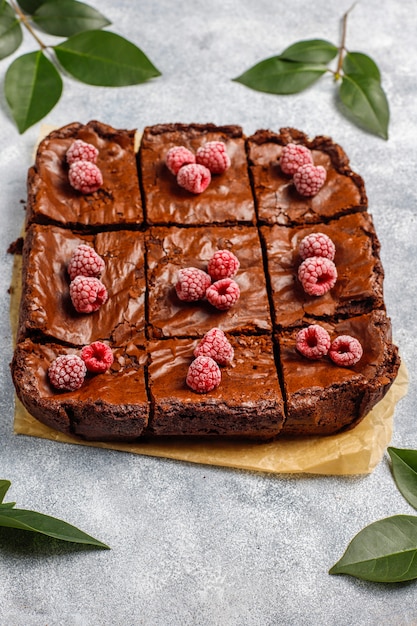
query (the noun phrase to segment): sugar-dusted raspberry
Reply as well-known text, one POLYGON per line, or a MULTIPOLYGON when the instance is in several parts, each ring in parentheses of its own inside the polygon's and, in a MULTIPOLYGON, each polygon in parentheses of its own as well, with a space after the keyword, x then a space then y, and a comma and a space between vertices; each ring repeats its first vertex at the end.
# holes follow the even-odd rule
POLYGON ((95 146, 82 140, 78 139, 71 144, 66 153, 66 159, 68 164, 70 165, 75 162, 81 160, 96 163, 99 151, 95 146))
POLYGON ((283 173, 293 176, 299 167, 313 162, 311 151, 306 146, 290 143, 283 148, 280 159, 280 166, 283 173))
POLYGON ((65 354, 57 357, 50 365, 48 369, 48 374, 51 384, 57 389, 73 391, 79 389, 83 384, 87 371, 85 363, 79 356, 72 354, 65 354))
POLYGON ((226 171, 230 166, 231 162, 224 143, 220 141, 210 141, 198 148, 196 155, 196 162, 208 168, 212 174, 220 174, 226 171))
POLYGON ((76 276, 74 280, 70 284, 70 295, 73 305, 77 312, 84 313, 91 313, 96 311, 106 302, 108 295, 106 287, 98 278, 86 276, 76 276))
POLYGON ((327 258, 314 256, 315 257, 309 257, 302 262, 298 270, 298 277, 304 290, 308 295, 321 296, 328 292, 335 285, 337 278, 337 270, 334 262, 327 258))
POLYGON ((194 357, 203 356, 208 356, 215 360, 220 365, 226 365, 232 361, 234 356, 234 350, 223 331, 218 328, 213 328, 206 333, 194 350, 194 357))
POLYGON ((190 388, 199 393, 206 393, 218 387, 221 381, 221 371, 215 360, 208 356, 199 356, 193 360, 189 367, 186 378, 186 383, 190 388))
POLYGON ((227 310, 236 303, 240 296, 240 290, 238 284, 230 278, 225 278, 212 283, 206 291, 206 298, 213 306, 220 310, 227 310))
POLYGON ((188 301, 188 302, 200 300, 204 298, 207 290, 211 283, 211 278, 207 273, 200 269, 191 267, 179 269, 177 280, 175 287, 178 298, 183 301, 188 301))
POLYGON ((317 324, 312 324, 302 329, 297 333, 296 340, 296 348, 303 356, 314 360, 319 359, 328 353, 331 343, 330 335, 323 327, 317 324))
POLYGON ((237 258, 231 251, 225 249, 216 251, 208 263, 208 272, 213 280, 219 280, 223 278, 231 278, 236 274, 240 266, 240 262, 237 258))
POLYGON ((211 174, 209 169, 200 164, 195 163, 193 164, 185 165, 178 170, 177 179, 177 184, 190 192, 196 194, 202 193, 208 186, 211 180, 211 174))
POLYGON ((324 184, 327 174, 325 169, 322 165, 315 166, 312 164, 306 164, 299 167, 295 173, 293 179, 295 187, 299 194, 303 196, 315 196, 324 184))
POLYGON ((181 167, 185 165, 192 164, 196 162, 195 156, 190 150, 183 146, 173 146, 167 153, 165 158, 165 162, 169 170, 176 176, 181 167))
POLYGON ((316 232, 318 233, 312 233, 304 237, 299 244, 299 253, 301 258, 304 259, 315 256, 325 257, 333 261, 335 254, 335 246, 332 240, 324 233, 316 232))
POLYGON ((363 352, 362 344, 357 339, 348 335, 340 335, 332 342, 329 351, 329 356, 337 365, 344 366, 350 366, 356 364, 361 359, 363 352))
POLYGON ((68 266, 68 271, 71 281, 78 275, 99 277, 104 269, 105 265, 104 260, 96 252, 92 247, 85 244, 80 244, 72 253, 68 266))
POLYGON ((81 358, 85 363, 88 371, 95 373, 103 373, 111 367, 114 359, 112 350, 108 345, 100 341, 96 341, 91 344, 83 347, 80 354, 81 358))
POLYGON ((98 190, 103 185, 103 179, 101 171, 95 164, 84 160, 76 161, 70 165, 68 173, 68 178, 71 186, 83 194, 89 194, 98 190))

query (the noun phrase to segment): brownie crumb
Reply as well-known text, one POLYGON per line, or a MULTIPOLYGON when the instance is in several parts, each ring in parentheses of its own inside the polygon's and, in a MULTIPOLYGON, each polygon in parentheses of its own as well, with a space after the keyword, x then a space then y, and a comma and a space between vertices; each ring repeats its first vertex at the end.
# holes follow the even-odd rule
POLYGON ((18 237, 14 242, 10 243, 10 244, 7 250, 7 253, 12 254, 22 254, 24 240, 23 237, 18 237))

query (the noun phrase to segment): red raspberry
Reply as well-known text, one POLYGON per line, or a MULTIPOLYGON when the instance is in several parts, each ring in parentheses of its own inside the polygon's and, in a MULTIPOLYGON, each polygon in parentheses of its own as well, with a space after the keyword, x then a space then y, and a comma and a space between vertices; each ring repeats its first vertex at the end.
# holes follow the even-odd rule
POLYGON ((170 172, 176 176, 181 167, 185 165, 192 164, 196 162, 195 156, 190 150, 183 146, 173 146, 167 153, 165 158, 165 162, 170 172))
POLYGON ((219 366, 211 357, 205 356, 198 356, 190 365, 187 373, 186 382, 190 388, 199 393, 205 393, 213 390, 221 383, 221 372, 219 366))
POLYGON ((337 279, 337 271, 334 262, 327 258, 314 256, 308 258, 301 263, 298 270, 298 277, 304 290, 308 295, 319 296, 323 295, 329 291, 335 284, 337 279))
POLYGON ((76 276, 74 280, 70 283, 70 294, 72 302, 77 312, 84 313, 91 313, 97 311, 101 305, 105 303, 108 297, 106 288, 100 280, 94 277, 76 276))
POLYGON ((213 328, 206 333, 197 346, 194 351, 194 357, 203 356, 208 356, 215 360, 220 365, 226 365, 233 360, 234 350, 223 331, 218 328, 213 328))
POLYGON ((189 164, 181 167, 177 175, 177 184, 190 192, 196 194, 202 193, 208 186, 211 180, 211 173, 207 168, 200 164, 189 164))
POLYGON ((225 172, 230 166, 231 162, 224 143, 220 141, 209 141, 199 148, 198 149, 196 155, 196 162, 208 168, 212 174, 220 174, 225 172))
POLYGON ((320 165, 316 167, 312 164, 306 164, 299 167, 295 173, 293 179, 296 189, 301 196, 315 196, 324 184, 327 174, 325 168, 320 165))
POLYGON ((192 267, 188 267, 180 270, 179 269, 177 282, 175 286, 176 292, 180 300, 190 302, 200 300, 204 298, 207 290, 211 283, 211 278, 207 273, 200 269, 192 267))
POLYGON ((82 348, 80 355, 82 360, 84 361, 88 371, 95 373, 103 373, 110 368, 114 360, 112 351, 110 347, 102 342, 96 341, 89 345, 82 348))
POLYGON ((103 178, 100 169, 93 163, 83 160, 76 161, 70 165, 68 176, 70 184, 73 188, 79 191, 83 194, 89 194, 98 190, 103 185, 103 178))
POLYGON ((329 354, 330 358, 338 365, 343 366, 350 366, 355 364, 362 358, 363 350, 361 343, 355 338, 348 335, 339 335, 332 343, 330 347, 329 354))
POLYGON ((219 280, 210 285, 206 292, 206 297, 209 302, 219 310, 227 310, 236 303, 240 296, 240 290, 238 284, 230 278, 225 278, 220 280, 219 280))
POLYGON ((219 280, 223 278, 232 278, 237 272, 240 265, 239 261, 233 253, 226 249, 222 250, 216 251, 208 264, 208 272, 213 280, 219 280))
POLYGON ((296 348, 303 356, 314 360, 319 359, 327 354, 329 350, 331 342, 330 335, 324 328, 317 324, 314 324, 300 330, 297 334, 296 339, 296 348))
POLYGON ((335 246, 332 240, 326 234, 317 232, 319 233, 312 233, 304 237, 299 244, 299 253, 302 259, 304 259, 315 256, 329 258, 327 259, 333 260, 335 255, 335 246))
POLYGON ((283 173, 293 176, 298 169, 300 166, 313 163, 311 151, 307 147, 298 144, 290 143, 283 148, 280 159, 280 166, 283 173))
POLYGON ((75 162, 81 160, 96 163, 99 151, 95 146, 82 140, 78 139, 71 144, 66 153, 66 159, 68 164, 70 165, 75 162))
POLYGON ((58 389, 73 391, 79 389, 83 384, 86 374, 86 366, 84 362, 79 356, 71 354, 59 355, 50 365, 48 369, 48 374, 51 384, 58 389))
POLYGON ((78 275, 99 277, 105 266, 104 260, 99 256, 93 248, 85 244, 80 244, 73 252, 68 265, 68 271, 71 281, 78 275))

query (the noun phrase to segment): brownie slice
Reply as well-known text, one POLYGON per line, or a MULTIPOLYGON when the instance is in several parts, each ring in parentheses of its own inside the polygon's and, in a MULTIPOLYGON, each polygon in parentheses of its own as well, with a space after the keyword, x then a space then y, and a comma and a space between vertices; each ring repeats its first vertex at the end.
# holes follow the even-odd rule
POLYGON ((146 361, 146 354, 143 349, 132 344, 114 350, 114 364, 107 373, 94 375, 88 374, 81 388, 75 391, 58 391, 50 385, 47 373, 48 367, 59 354, 80 354, 77 350, 52 343, 38 344, 28 339, 17 345, 11 366, 12 375, 18 396, 31 415, 48 426, 62 432, 79 436, 89 440, 108 440, 131 441, 139 437, 147 426, 149 413, 149 405, 145 385, 144 368, 146 361))
POLYGON ((241 127, 235 125, 229 126, 216 126, 212 124, 162 124, 145 128, 141 142, 139 153, 141 179, 146 209, 146 217, 148 224, 170 224, 197 225, 217 223, 233 223, 242 222, 253 223, 255 219, 254 203, 249 178, 245 148, 245 141, 241 127), (193 194, 180 187, 177 183, 176 178, 168 169, 165 163, 165 156, 169 149, 175 146, 184 146, 195 153, 199 147, 210 141, 220 141, 224 143, 231 161, 231 167, 222 174, 213 174, 210 184, 202 194, 193 194))
POLYGON ((214 227, 207 228, 172 228, 157 227, 151 228, 146 240, 147 256, 148 307, 148 315, 151 336, 155 338, 168 337, 201 336, 213 327, 217 326, 223 330, 235 333, 267 332, 271 330, 270 313, 263 266, 262 252, 257 229, 249 226, 223 227, 214 227), (179 270, 186 267, 195 267, 207 271, 208 262, 215 252, 222 249, 230 249, 240 261, 240 268, 234 278, 240 288, 240 299, 227 311, 218 310, 206 301, 190 302, 181 301, 176 294, 175 287, 179 270))
POLYGON ((139 185, 134 142, 135 138, 135 130, 118 130, 96 121, 92 121, 87 124, 73 123, 50 133, 39 145, 34 166, 28 170, 28 186, 27 223, 55 224, 79 230, 89 230, 130 227, 140 227, 143 222, 143 213, 139 185), (65 156, 67 150, 75 139, 80 139, 95 146, 99 150, 97 165, 103 174, 103 186, 94 193, 84 195, 72 188, 68 181, 68 167, 65 156))
POLYGON ((342 148, 327 137, 318 136, 310 140, 303 132, 290 128, 282 128, 279 134, 268 130, 260 130, 247 139, 248 156, 257 207, 258 217, 261 223, 291 225, 321 222, 350 213, 367 209, 367 196, 362 178, 351 170, 348 158, 342 148), (291 177, 281 171, 279 160, 284 146, 290 143, 302 144, 312 151, 314 165, 322 165, 326 169, 327 177, 325 183, 318 193, 312 197, 303 197, 296 191, 291 177))
POLYGON ((23 287, 19 322, 18 341, 27 336, 39 339, 56 340, 77 346, 85 345, 97 340, 104 340, 121 346, 133 339, 138 344, 144 345, 145 338, 145 279, 143 234, 135 231, 102 232, 95 235, 78 235, 68 230, 53 226, 35 225, 28 228, 23 251, 23 287), (70 279, 66 268, 73 250, 81 243, 90 244, 105 261, 105 268, 100 279, 107 288, 108 298, 98 311, 88 314, 77 313, 70 299, 69 290, 70 279))
POLYGON ((268 439, 276 436, 280 432, 283 421, 283 403, 275 366, 272 342, 269 336, 253 337, 242 337, 229 337, 235 351, 234 359, 231 365, 221 368, 222 378, 219 387, 207 394, 199 394, 190 389, 185 383, 188 368, 193 359, 193 352, 198 342, 194 340, 182 339, 171 339, 151 342, 149 346, 150 357, 149 380, 153 414, 149 427, 149 432, 156 435, 168 435, 231 436, 262 439, 268 439))
POLYGON ((288 414, 281 434, 296 436, 331 434, 352 428, 383 398, 397 375, 400 361, 397 348, 391 342, 391 323, 384 311, 375 311, 371 313, 330 324, 325 323, 321 324, 329 333, 332 340, 341 335, 349 335, 359 339, 363 349, 363 355, 359 362, 349 367, 338 366, 327 356, 317 360, 309 360, 296 351, 296 331, 282 333, 278 337, 286 401, 286 413, 288 414))
POLYGON ((261 227, 261 235, 266 247, 267 264, 275 324, 283 328, 299 325, 315 319, 325 319, 337 316, 352 316, 368 312, 374 309, 384 308, 383 289, 383 270, 379 255, 380 245, 374 227, 371 215, 365 212, 345 216, 328 223, 302 227, 287 228, 276 225, 261 227), (329 236, 335 245, 336 251, 334 261, 338 274, 336 284, 329 292, 319 297, 306 294, 297 277, 298 268, 302 261, 298 251, 300 242, 304 237, 313 232, 321 232, 329 236))

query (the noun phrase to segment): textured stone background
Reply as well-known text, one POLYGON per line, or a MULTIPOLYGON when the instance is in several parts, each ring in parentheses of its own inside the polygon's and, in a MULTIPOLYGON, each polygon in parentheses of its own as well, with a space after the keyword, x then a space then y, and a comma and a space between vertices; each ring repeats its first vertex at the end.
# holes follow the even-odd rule
MULTIPOLYGON (((111 545, 112 551, 89 551, 22 533, 0 530, 0 623, 9 626, 126 626, 205 625, 216 626, 321 625, 405 625, 417 624, 416 583, 393 586, 370 584, 345 577, 329 577, 327 570, 342 554, 349 540, 365 525, 385 516, 414 512, 395 488, 386 456, 370 476, 348 478, 275 476, 194 465, 12 435, 13 389, 9 373, 12 345, 8 314, 8 292, 12 261, 5 249, 19 235, 22 224, 26 174, 40 127, 39 123, 20 137, 9 116, 3 93, 0 97, 0 256, 0 332, 2 356, 0 367, 0 475, 13 482, 9 497, 21 506, 61 517, 111 545)), ((149 84, 116 90, 88 87, 66 77, 62 99, 45 121, 56 126, 95 118, 118 127, 137 127, 166 121, 240 123, 248 134, 262 127, 274 129, 291 124, 311 134, 328 134, 345 147, 354 168, 365 177, 370 205, 380 239, 386 273, 385 296, 397 343, 411 375, 409 395, 397 406, 393 446, 416 448, 415 408, 416 402, 415 282, 416 216, 416 35, 417 5, 415 1, 362 0, 350 14, 347 48, 368 53, 379 63, 391 108, 390 138, 387 143, 352 126, 338 113, 333 81, 329 75, 302 95, 281 97, 253 92, 230 80, 259 60, 274 55, 296 40, 318 37, 337 42, 340 35, 340 18, 351 2, 293 0, 289 2, 214 0, 188 2, 107 0, 92 3, 114 23, 110 29, 137 43, 164 74, 149 84)), ((10 61, 0 62, 1 84, 10 61)), ((35 43, 27 37, 23 50, 35 50, 35 43)))

